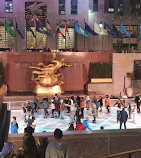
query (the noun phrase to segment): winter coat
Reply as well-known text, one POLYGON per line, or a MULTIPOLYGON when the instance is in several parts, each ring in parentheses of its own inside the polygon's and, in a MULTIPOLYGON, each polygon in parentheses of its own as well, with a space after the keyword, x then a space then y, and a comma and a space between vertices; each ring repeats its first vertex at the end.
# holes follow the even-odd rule
POLYGON ((77 125, 76 123, 76 127, 75 130, 78 131, 85 130, 85 128, 84 124, 80 123, 78 123, 77 125))
POLYGON ((97 117, 97 109, 94 105, 94 107, 92 107, 92 115, 95 117, 97 117))
POLYGON ((85 102, 82 100, 80 103, 80 108, 85 108, 85 102))
POLYGON ((40 104, 42 105, 44 109, 48 109, 49 108, 49 104, 46 100, 42 102, 44 103, 40 104))
POLYGON ((68 158, 68 149, 66 143, 62 142, 63 141, 59 142, 54 141, 50 143, 49 144, 47 147, 45 155, 45 158, 68 158))
POLYGON ((88 121, 86 120, 84 120, 83 123, 85 127, 85 131, 87 129, 91 130, 91 129, 88 124, 88 121))
POLYGON ((122 110, 121 113, 120 121, 122 122, 126 122, 128 118, 128 115, 126 111, 124 110, 122 110))
POLYGON ((16 125, 12 123, 11 124, 11 134, 18 133, 18 129, 16 125))

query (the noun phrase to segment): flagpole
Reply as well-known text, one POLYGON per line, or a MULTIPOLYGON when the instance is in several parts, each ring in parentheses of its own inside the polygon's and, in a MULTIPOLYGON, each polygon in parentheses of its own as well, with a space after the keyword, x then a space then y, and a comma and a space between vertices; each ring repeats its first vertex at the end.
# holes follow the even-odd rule
POLYGON ((65 41, 65 53, 66 51, 66 41, 67 43, 66 39, 67 41, 66 30, 66 21, 65 23, 65 38, 66 36, 65 41))
POLYGON ((5 21, 6 23, 6 18, 3 19, 5 19, 4 23, 5 31, 5 52, 6 50, 6 28, 5 21))
MULTIPOLYGON (((84 36, 84 52, 85 50, 85 34, 84 36)), ((84 25, 85 23, 85 18, 84 20, 84 25)))
MULTIPOLYGON (((17 53, 17 31, 15 31, 16 36, 15 41, 15 50, 17 53)), ((16 25, 16 18, 14 18, 15 23, 14 21, 15 24, 13 25, 16 25)), ((15 29, 14 28, 14 30, 15 30, 15 29)))
MULTIPOLYGON (((93 36, 93 52, 94 50, 94 34, 93 36)), ((94 18, 93 20, 93 30, 94 28, 94 18)))
MULTIPOLYGON (((48 42, 48 35, 46 33, 46 50, 47 52, 48 42)), ((48 34, 47 23, 47 17, 46 15, 45 21, 45 25, 47 30, 46 30, 48 34)))
MULTIPOLYGON (((57 39, 58 35, 57 30, 56 31, 56 53, 57 51, 57 39)), ((57 29, 57 18, 56 20, 56 27, 57 29)), ((58 25, 59 25, 59 24, 58 23, 58 25)))
MULTIPOLYGON (((27 28, 26 30, 26 53, 27 51, 27 28)), ((27 25, 27 18, 26 20, 26 25, 27 25)), ((27 26, 26 26, 26 27, 27 27, 27 26)))
POLYGON ((36 26, 36 21, 35 20, 37 19, 34 19, 35 32, 36 40, 35 39, 36 45, 35 47, 36 47, 36 48, 35 48, 37 53, 37 35, 36 26))
MULTIPOLYGON (((77 50, 77 37, 78 35, 76 31, 75 33, 75 26, 74 26, 75 38, 75 53, 77 50)), ((77 19, 76 23, 78 21, 77 19)), ((74 24, 75 24, 75 23, 74 22, 74 24)))
POLYGON ((131 18, 129 16, 129 42, 128 49, 128 53, 130 53, 130 22, 131 18))
MULTIPOLYGON (((137 51, 139 47, 139 45, 138 47, 139 43, 139 29, 138 29, 137 40, 137 51)), ((137 18, 138 22, 138 28, 140 26, 140 21, 139 23, 140 19, 139 17, 137 18)))

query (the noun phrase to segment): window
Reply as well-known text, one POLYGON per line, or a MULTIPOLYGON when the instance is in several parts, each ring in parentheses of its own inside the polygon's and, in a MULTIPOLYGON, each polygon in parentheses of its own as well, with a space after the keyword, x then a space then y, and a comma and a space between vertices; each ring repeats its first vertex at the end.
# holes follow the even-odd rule
POLYGON ((113 13, 114 11, 114 0, 105 0, 105 12, 108 13, 113 13))
POLYGON ((12 13, 13 11, 13 0, 5 0, 5 12, 8 13, 12 13))
POLYGON ((65 28, 60 28, 61 32, 65 35, 66 34, 66 40, 65 42, 65 40, 60 33, 59 35, 58 33, 58 48, 61 49, 65 49, 65 45, 66 45, 66 49, 74 49, 74 47, 75 41, 74 43, 75 39, 75 29, 73 28, 68 28, 69 36, 68 33, 66 33, 65 34, 65 28))
POLYGON ((109 5, 108 12, 112 12, 110 13, 114 12, 114 0, 109 0, 109 5))
POLYGON ((94 12, 98 12, 98 0, 93 0, 93 10, 94 12))
POLYGON ((60 15, 64 15, 65 13, 65 0, 59 0, 59 13, 60 15))
POLYGON ((123 15, 123 0, 118 0, 118 13, 121 15, 123 15))
POLYGON ((71 14, 77 14, 77 8, 78 0, 71 0, 71 14))

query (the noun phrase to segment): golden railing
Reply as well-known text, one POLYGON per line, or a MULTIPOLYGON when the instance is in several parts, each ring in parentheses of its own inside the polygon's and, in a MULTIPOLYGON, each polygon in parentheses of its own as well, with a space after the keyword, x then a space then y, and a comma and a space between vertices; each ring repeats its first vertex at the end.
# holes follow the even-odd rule
POLYGON ((132 154, 134 153, 141 152, 141 149, 138 149, 134 150, 123 152, 110 155, 102 157, 99 158, 113 158, 117 156, 121 156, 126 155, 129 157, 127 158, 132 158, 132 154))

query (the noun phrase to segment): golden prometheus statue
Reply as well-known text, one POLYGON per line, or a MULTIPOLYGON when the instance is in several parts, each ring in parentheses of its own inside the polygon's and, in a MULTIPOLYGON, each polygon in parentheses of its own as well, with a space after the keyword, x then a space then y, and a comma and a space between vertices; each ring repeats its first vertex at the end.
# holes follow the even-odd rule
POLYGON ((69 67, 74 66, 77 64, 68 65, 64 63, 64 59, 59 60, 55 60, 57 54, 53 53, 53 58, 51 60, 50 64, 46 65, 43 63, 38 63, 36 68, 31 66, 28 68, 35 69, 32 72, 32 80, 36 83, 36 87, 35 88, 34 93, 39 94, 53 94, 55 93, 60 94, 64 92, 61 87, 61 86, 63 83, 63 74, 60 68, 65 67, 69 67))

